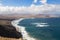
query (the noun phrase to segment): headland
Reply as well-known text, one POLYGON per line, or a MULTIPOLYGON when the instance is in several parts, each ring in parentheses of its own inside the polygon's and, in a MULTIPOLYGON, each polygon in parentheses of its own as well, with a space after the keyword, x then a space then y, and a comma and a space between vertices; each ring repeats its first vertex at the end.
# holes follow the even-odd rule
POLYGON ((41 14, 42 15, 38 14, 40 15, 28 15, 30 14, 25 15, 21 15, 17 14, 19 15, 0 15, 0 40, 23 40, 21 32, 18 32, 15 27, 10 23, 14 20, 16 20, 22 18, 49 18, 60 17, 58 16, 51 16, 47 15, 45 16, 41 14))

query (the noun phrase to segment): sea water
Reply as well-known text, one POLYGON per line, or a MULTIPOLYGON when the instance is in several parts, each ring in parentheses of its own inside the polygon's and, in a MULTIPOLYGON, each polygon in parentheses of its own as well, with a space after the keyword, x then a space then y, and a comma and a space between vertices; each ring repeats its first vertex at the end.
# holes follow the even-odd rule
POLYGON ((60 40, 60 18, 32 18, 34 19, 30 18, 28 19, 24 19, 17 22, 15 23, 19 23, 16 25, 20 27, 20 31, 22 32, 23 38, 25 38, 27 40, 60 40))

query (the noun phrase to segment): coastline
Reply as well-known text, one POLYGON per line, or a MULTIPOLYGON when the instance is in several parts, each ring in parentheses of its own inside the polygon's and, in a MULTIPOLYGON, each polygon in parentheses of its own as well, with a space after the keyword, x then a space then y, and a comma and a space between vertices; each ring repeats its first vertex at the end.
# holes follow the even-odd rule
POLYGON ((36 40, 36 39, 29 36, 27 30, 26 32, 25 27, 21 26, 18 25, 19 22, 25 19, 23 18, 21 18, 17 20, 13 20, 11 23, 16 29, 18 31, 22 33, 22 36, 23 40, 36 40))
MULTIPOLYGON (((24 35, 28 38, 28 40, 32 40, 32 39, 35 40, 35 38, 31 38, 26 31, 26 32, 25 27, 22 26, 19 26, 17 25, 19 21, 19 22, 26 18, 20 18, 20 19, 11 19, 10 21, 9 19, 5 19, 5 20, 3 19, 0 20, 1 23, 0 23, 0 25, 3 25, 4 27, 10 27, 11 26, 11 27, 15 27, 17 29, 17 31, 19 31, 20 33, 23 33, 24 35), (11 22, 16 23, 12 25, 12 23, 11 22), (27 34, 27 36, 24 34, 24 32, 27 34), (22 29, 24 32, 21 32, 22 29), (1 21, 1 20, 3 20, 1 21), (14 21, 14 22, 13 21, 14 21), (5 23, 4 23, 5 22, 5 23), (9 26, 8 26, 9 25, 9 26), (14 26, 13 25, 14 25, 14 26), (16 25, 17 25, 17 26, 16 25), (28 36, 29 36, 29 37, 28 36)), ((11 40, 14 40, 15 38, 7 38, 7 37, 2 37, 0 39, 3 40, 3 39, 8 40, 11 39, 11 40), (6 38, 6 39, 5 38, 6 38)), ((16 40, 19 40, 19 39, 16 39, 16 40)), ((22 40, 23 38, 20 39, 22 40)), ((32 19, 34 19, 33 17, 32 19)))
MULTIPOLYGON (((22 40, 22 37, 20 37, 18 38, 18 36, 17 37, 12 37, 13 35, 12 33, 16 34, 16 33, 19 33, 17 31, 16 32, 14 26, 11 23, 12 21, 16 19, 11 19, 11 20, 7 19, 4 20, 2 19, 0 20, 0 40, 22 40), (12 34, 12 36, 8 37, 7 35, 9 35, 9 34, 11 35, 12 34), (5 31, 7 31, 8 32, 8 34, 5 31), (4 36, 4 34, 6 34, 6 36, 4 36), (4 31, 1 31, 1 30, 4 30, 4 31), (4 32, 4 34, 2 32, 4 32), (9 32, 8 31, 9 31, 9 32), (3 35, 3 36, 2 35, 3 35)), ((22 33, 20 32, 20 33, 22 33)), ((19 35, 19 34, 18 35, 19 35)), ((21 34, 20 34, 21 35, 21 34)))
MULTIPOLYGON (((14 19, 8 20, 10 19, 3 19, 5 20, 1 19, 0 21, 1 23, 0 24, 2 26, 5 28, 7 28, 12 29, 10 28, 15 27, 17 31, 23 34, 22 36, 24 37, 18 39, 14 38, 6 37, 0 35, 0 40, 35 40, 35 39, 30 37, 27 32, 26 33, 25 27, 21 26, 17 26, 19 25, 17 24, 25 18, 19 18, 21 19, 16 20, 18 19, 14 19), (2 20, 3 21, 1 21, 1 20, 2 20)), ((1 28, 1 30, 2 30, 2 29, 1 28)), ((8 32, 8 29, 7 30, 8 32)), ((7 33, 6 32, 6 34, 7 34, 7 33)))

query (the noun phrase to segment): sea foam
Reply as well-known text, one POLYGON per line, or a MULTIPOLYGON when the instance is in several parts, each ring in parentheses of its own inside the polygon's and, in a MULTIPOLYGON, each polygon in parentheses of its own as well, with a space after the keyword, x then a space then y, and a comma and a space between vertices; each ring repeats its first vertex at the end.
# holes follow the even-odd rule
POLYGON ((36 39, 28 35, 28 33, 25 29, 25 27, 21 26, 18 25, 20 21, 24 20, 24 18, 20 18, 22 19, 12 21, 11 24, 15 27, 17 31, 22 33, 23 39, 24 40, 36 40, 36 39))
POLYGON ((32 23, 32 24, 37 26, 35 27, 48 27, 49 26, 48 23, 32 23))

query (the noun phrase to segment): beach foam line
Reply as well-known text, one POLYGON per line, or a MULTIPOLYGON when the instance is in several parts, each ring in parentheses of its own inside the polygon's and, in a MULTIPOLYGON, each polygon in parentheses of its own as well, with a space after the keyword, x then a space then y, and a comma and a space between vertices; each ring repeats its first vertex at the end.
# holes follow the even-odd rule
POLYGON ((21 26, 18 25, 20 21, 24 20, 24 18, 20 18, 22 19, 12 21, 11 24, 15 27, 17 31, 22 33, 23 40, 37 40, 34 38, 29 36, 26 30, 25 31, 25 27, 21 26))

